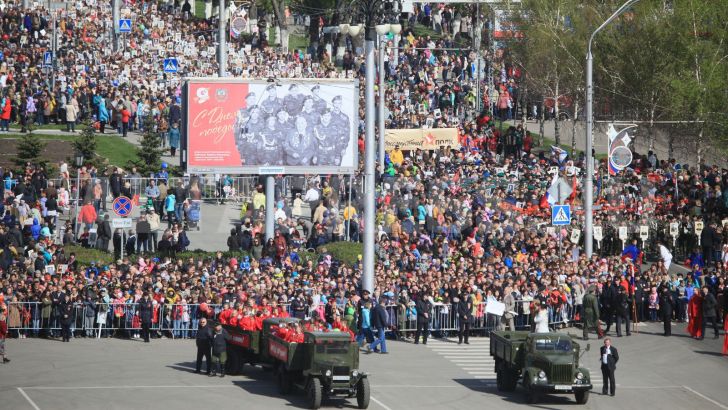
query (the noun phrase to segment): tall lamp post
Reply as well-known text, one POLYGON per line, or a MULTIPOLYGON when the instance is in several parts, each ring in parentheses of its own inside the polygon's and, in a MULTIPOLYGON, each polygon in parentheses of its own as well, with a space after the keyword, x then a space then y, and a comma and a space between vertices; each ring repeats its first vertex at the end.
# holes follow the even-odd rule
POLYGON ((628 0, 594 31, 589 39, 586 60, 587 65, 586 82, 586 146, 585 150, 586 164, 586 171, 584 179, 585 195, 584 201, 585 219, 584 229, 585 245, 585 252, 587 257, 591 258, 593 251, 593 191, 594 161, 592 153, 593 123, 593 64, 592 43, 597 33, 598 33, 629 8, 641 0, 628 0))
POLYGON ((402 28, 401 24, 397 23, 383 24, 375 26, 380 41, 379 50, 379 83, 378 128, 379 132, 378 149, 378 161, 382 173, 385 168, 385 100, 386 96, 385 81, 386 74, 385 71, 386 37, 387 33, 392 33, 396 37, 401 32, 402 28))
POLYGON ((79 213, 80 191, 80 172, 83 165, 84 159, 83 154, 79 153, 76 153, 75 160, 76 167, 77 173, 77 178, 76 193, 77 191, 76 199, 76 203, 74 231, 74 238, 78 239, 78 221, 79 213))

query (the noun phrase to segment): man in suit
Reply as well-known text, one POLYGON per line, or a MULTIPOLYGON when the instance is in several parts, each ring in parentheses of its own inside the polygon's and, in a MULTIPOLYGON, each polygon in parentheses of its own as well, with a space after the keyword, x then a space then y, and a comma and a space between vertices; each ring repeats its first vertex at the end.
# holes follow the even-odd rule
POLYGON ((142 332, 141 332, 145 343, 149 343, 150 332, 150 328, 153 321, 153 312, 154 308, 153 303, 149 296, 148 292, 144 292, 142 299, 139 301, 137 310, 141 322, 142 332))
POLYGON ((611 339, 608 337, 604 339, 604 344, 600 349, 600 355, 601 369, 603 377, 603 385, 602 394, 606 396, 608 389, 610 395, 614 397, 616 388, 615 377, 616 364, 619 359, 619 355, 617 349, 611 345, 611 339))
POLYGON ((195 373, 199 374, 201 372, 202 360, 204 356, 206 364, 207 374, 211 375, 211 351, 212 331, 207 322, 207 318, 202 317, 199 322, 199 328, 196 337, 197 354, 196 363, 196 368, 195 373))

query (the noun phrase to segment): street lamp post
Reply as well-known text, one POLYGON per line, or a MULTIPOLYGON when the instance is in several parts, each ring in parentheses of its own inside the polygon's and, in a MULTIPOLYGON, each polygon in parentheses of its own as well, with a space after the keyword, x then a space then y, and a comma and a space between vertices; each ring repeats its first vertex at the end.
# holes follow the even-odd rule
POLYGON ((77 172, 77 178, 76 193, 77 191, 76 200, 75 220, 74 229, 74 238, 78 239, 78 221, 79 213, 80 191, 80 177, 81 167, 83 166, 84 158, 81 153, 76 153, 75 160, 77 172))
POLYGON ((225 7, 225 0, 219 0, 219 16, 218 39, 219 43, 218 58, 218 77, 225 77, 226 75, 227 56, 226 43, 226 35, 225 31, 226 27, 226 19, 227 15, 225 7))
POLYGON ((594 31, 589 39, 586 60, 586 144, 585 152, 586 162, 586 172, 584 178, 584 186, 585 196, 584 200, 585 222, 584 226, 585 248, 585 252, 587 257, 591 258, 593 251, 593 193, 594 159, 592 154, 593 122, 593 64, 592 43, 597 33, 599 32, 630 7, 640 0, 628 0, 594 31))
POLYGON ((386 34, 391 32, 395 36, 399 34, 402 28, 400 24, 397 23, 393 24, 383 24, 375 26, 380 41, 379 52, 379 97, 378 112, 379 130, 378 153, 378 162, 380 165, 380 171, 383 172, 385 168, 385 100, 386 96, 385 79, 386 75, 385 70, 386 34))
POLYGON ((364 235, 362 285, 362 290, 374 291, 375 240, 374 242, 376 210, 375 197, 375 152, 376 148, 375 135, 375 95, 374 91, 375 75, 375 58, 374 54, 375 42, 375 29, 368 23, 365 28, 365 100, 366 104, 365 111, 365 190, 364 235))

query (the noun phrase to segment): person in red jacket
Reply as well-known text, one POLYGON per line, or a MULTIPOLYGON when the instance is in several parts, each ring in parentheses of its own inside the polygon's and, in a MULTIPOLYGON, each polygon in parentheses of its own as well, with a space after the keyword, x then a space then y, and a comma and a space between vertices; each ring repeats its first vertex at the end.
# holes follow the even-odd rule
POLYGON ((96 210, 93 205, 92 201, 88 201, 87 203, 83 205, 79 213, 78 220, 84 224, 86 228, 90 230, 95 222, 97 218, 97 214, 96 210))
POLYGON ((9 132, 9 123, 11 115, 11 98, 7 96, 2 98, 2 104, 0 114, 0 131, 4 131, 9 132))
POLYGON ((125 107, 121 110, 122 130, 122 137, 126 138, 127 137, 129 121, 131 116, 131 112, 125 107))
POLYGON ((4 307, 0 312, 0 355, 2 358, 3 363, 7 363, 11 360, 6 357, 5 348, 5 342, 8 332, 6 314, 4 307))
POLYGON ((230 307, 228 303, 224 304, 223 309, 220 313, 218 318, 219 322, 226 325, 230 323, 230 320, 232 316, 233 311, 230 307))

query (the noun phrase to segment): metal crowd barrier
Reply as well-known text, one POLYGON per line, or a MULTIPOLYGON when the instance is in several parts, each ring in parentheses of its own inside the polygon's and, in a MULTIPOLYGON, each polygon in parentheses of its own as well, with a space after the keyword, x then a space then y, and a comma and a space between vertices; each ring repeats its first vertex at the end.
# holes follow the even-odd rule
MULTIPOLYGON (((100 308, 103 303, 74 303, 71 331, 76 335, 97 338, 111 336, 134 338, 139 337, 141 330, 141 322, 137 313, 138 303, 116 303, 112 300, 108 304, 105 312, 100 308)), ((17 334, 37 336, 56 336, 60 334, 61 322, 52 305, 45 305, 41 302, 8 302, 8 329, 17 334), (14 323, 17 317, 19 323, 14 323)), ((154 335, 186 339, 195 337, 201 315, 199 309, 200 304, 167 304, 159 303, 154 305, 153 319, 150 330, 154 335)), ((417 331, 417 315, 412 306, 398 304, 385 306, 388 316, 388 332, 403 335, 417 331)), ((450 304, 435 303, 429 323, 429 332, 442 336, 446 336, 459 330, 460 324, 456 313, 450 304)), ((485 302, 475 305, 470 326, 471 331, 484 334, 506 327, 506 322, 502 317, 486 313, 485 302)), ((557 308, 549 307, 549 323, 550 327, 566 326, 574 321, 575 308, 567 303, 557 308)), ((517 301, 518 314, 514 319, 515 329, 527 329, 531 327, 530 301, 517 301)), ((213 310, 216 318, 223 306, 210 304, 209 308, 213 310)), ((306 310, 308 318, 318 312, 310 307, 306 310)), ((281 304, 291 316, 293 312, 289 304, 281 304)), ((343 306, 339 306, 339 310, 343 313, 343 306)))

